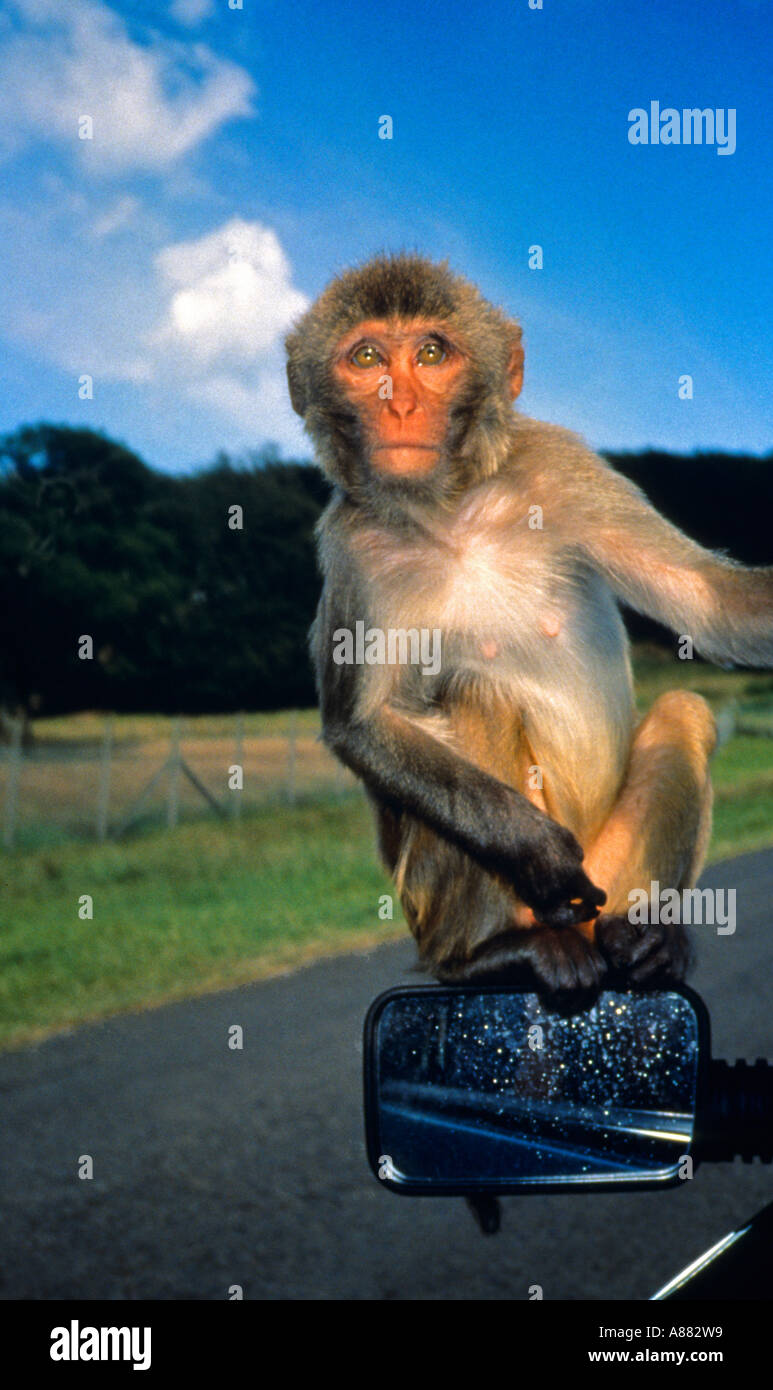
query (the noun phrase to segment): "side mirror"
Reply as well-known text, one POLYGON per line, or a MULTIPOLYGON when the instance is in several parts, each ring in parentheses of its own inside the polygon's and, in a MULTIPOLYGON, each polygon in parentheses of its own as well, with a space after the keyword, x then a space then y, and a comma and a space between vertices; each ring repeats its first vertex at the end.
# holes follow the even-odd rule
POLYGON ((368 1154, 371 1167, 387 1186, 400 1193, 452 1195, 583 1189, 594 1190, 665 1187, 678 1183, 685 1158, 693 1155, 698 1101, 706 1091, 710 1054, 708 1013, 699 997, 685 987, 651 992, 608 991, 584 1012, 552 1012, 537 994, 491 986, 399 988, 382 995, 371 1006, 365 1024, 365 1106, 368 1154))

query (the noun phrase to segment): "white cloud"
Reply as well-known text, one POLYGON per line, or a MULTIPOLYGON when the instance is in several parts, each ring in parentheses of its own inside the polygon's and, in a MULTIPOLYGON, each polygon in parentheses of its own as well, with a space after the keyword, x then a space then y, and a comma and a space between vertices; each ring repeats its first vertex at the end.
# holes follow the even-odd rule
POLYGON ((155 275, 141 239, 109 236, 131 217, 141 227, 150 214, 140 201, 127 206, 121 197, 98 215, 92 207, 41 217, 39 211, 0 204, 0 255, 7 273, 0 285, 0 322, 7 338, 68 373, 75 389, 80 373, 92 373, 98 398, 102 382, 129 383, 136 388, 136 409, 153 416, 154 428, 163 432, 165 422, 189 415, 192 454, 206 436, 228 448, 250 448, 269 438, 294 452, 309 452, 288 399, 282 338, 293 319, 307 307, 308 300, 293 284, 291 266, 273 229, 237 217, 199 239, 167 245, 155 256, 155 275), (84 237, 90 237, 89 250, 84 261, 84 237))
POLYGON ((139 208, 139 201, 136 197, 127 194, 120 197, 109 207, 104 210, 94 221, 92 227, 92 235, 98 239, 113 235, 115 232, 124 230, 135 221, 139 208))
POLYGON ((289 263, 273 230, 260 224, 235 218, 214 232, 199 239, 168 246, 156 256, 156 266, 172 292, 165 317, 154 339, 159 344, 184 351, 187 359, 206 365, 250 366, 274 347, 292 320, 308 306, 307 298, 292 285, 289 263))
POLYGON ((191 27, 195 26, 207 18, 211 17, 214 12, 214 0, 173 0, 170 9, 172 15, 179 23, 191 27))
POLYGON ((131 39, 121 18, 98 0, 10 0, 21 21, 8 33, 0 57, 0 146, 11 152, 33 139, 66 144, 92 171, 105 173, 165 169, 188 153, 230 119, 251 114, 255 87, 246 69, 218 57, 202 43, 178 43, 157 36, 144 45, 131 39), (93 140, 78 139, 78 119, 85 114, 93 119, 93 140))
POLYGON ((239 432, 239 439, 273 438, 297 448, 302 438, 288 400, 281 338, 294 319, 308 307, 308 298, 292 285, 291 267, 274 230, 259 223, 235 218, 213 232, 195 240, 170 245, 157 254, 156 263, 168 299, 161 321, 146 341, 156 371, 173 377, 182 391, 199 404, 206 404, 239 432))
POLYGON ((234 428, 240 441, 255 443, 264 439, 304 447, 302 429, 289 404, 285 371, 282 364, 262 368, 253 381, 246 383, 233 376, 223 375, 209 377, 192 386, 189 391, 190 398, 207 404, 234 428))

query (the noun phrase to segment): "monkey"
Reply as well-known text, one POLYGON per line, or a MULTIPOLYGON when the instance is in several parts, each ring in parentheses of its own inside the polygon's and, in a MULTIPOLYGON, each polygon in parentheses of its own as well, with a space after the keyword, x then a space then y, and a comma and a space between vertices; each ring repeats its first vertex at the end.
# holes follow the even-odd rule
POLYGON ((510 981, 571 1000, 616 981, 647 988, 683 978, 692 954, 684 926, 629 921, 631 891, 694 886, 705 859, 713 818, 710 759, 716 743, 716 723, 705 699, 688 691, 665 692, 639 721, 621 602, 690 637, 700 654, 722 664, 773 666, 773 568, 747 567, 699 546, 659 514, 641 491, 566 429, 523 416, 513 405, 523 385, 524 355, 520 325, 444 263, 403 252, 379 256, 335 278, 286 336, 290 403, 303 420, 320 464, 334 486, 317 534, 323 587, 310 639, 325 744, 362 781, 375 813, 379 847, 418 947, 419 964, 443 982, 510 981), (438 667, 410 659, 409 641, 428 632, 441 638, 438 667))

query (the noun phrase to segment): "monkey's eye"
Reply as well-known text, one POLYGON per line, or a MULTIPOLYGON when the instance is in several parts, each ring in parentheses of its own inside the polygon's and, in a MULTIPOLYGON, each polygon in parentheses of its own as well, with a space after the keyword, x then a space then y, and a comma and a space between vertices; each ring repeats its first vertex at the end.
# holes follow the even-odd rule
POLYGON ((380 355, 375 347, 371 344, 366 343, 359 346, 351 355, 350 359, 353 364, 359 367, 371 367, 379 364, 382 360, 380 355))
POLYGON ((438 341, 430 340, 421 346, 417 355, 417 362, 422 365, 435 365, 443 361, 447 355, 443 347, 438 341))

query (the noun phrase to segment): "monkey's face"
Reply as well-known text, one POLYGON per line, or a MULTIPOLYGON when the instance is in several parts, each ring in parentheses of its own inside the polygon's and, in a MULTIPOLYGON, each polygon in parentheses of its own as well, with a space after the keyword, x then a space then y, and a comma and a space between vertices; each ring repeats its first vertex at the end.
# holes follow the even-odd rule
POLYGON ((381 475, 422 478, 437 469, 448 441, 450 415, 469 375, 468 356, 458 336, 440 321, 373 320, 360 322, 340 340, 335 349, 332 371, 336 382, 357 414, 370 467, 381 475))
POLYGON ((329 477, 355 501, 436 504, 459 495, 474 482, 494 474, 512 449, 513 419, 510 404, 521 388, 523 360, 520 327, 483 299, 477 290, 447 268, 414 256, 398 255, 377 258, 334 279, 286 338, 287 372, 291 402, 314 442, 318 461, 329 477))

